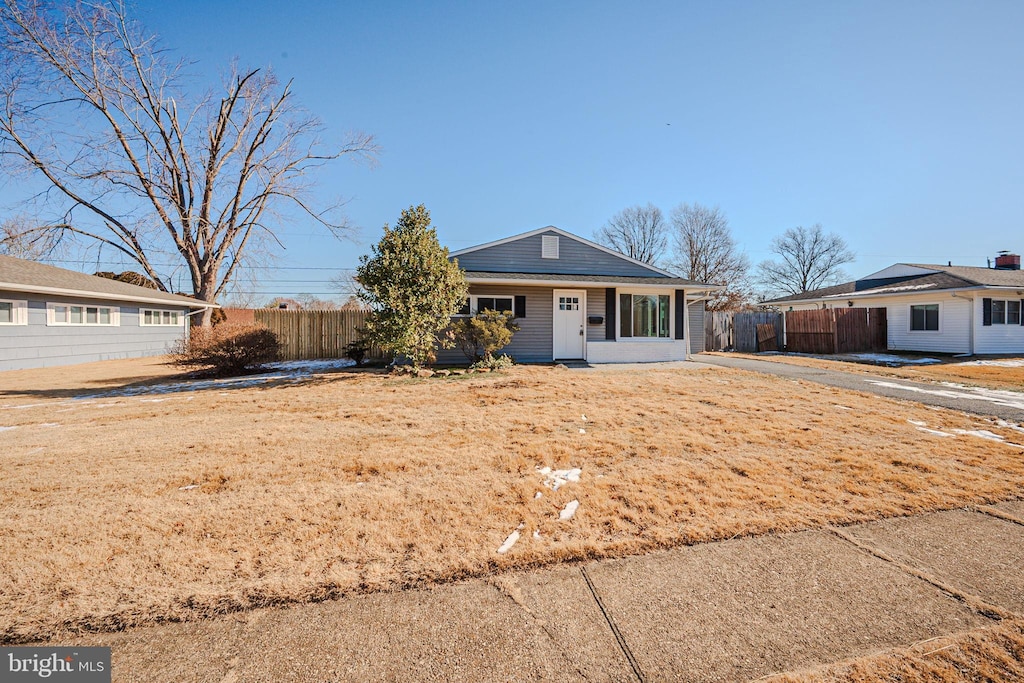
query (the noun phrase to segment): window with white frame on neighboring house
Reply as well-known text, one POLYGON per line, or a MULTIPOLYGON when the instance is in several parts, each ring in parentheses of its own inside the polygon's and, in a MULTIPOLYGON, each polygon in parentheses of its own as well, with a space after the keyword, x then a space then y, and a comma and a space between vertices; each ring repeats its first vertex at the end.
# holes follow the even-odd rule
POLYGON ((992 324, 999 325, 1019 325, 1021 321, 1021 304, 1020 300, 1002 300, 992 299, 992 324))
POLYGON ((178 311, 173 311, 150 309, 142 309, 140 312, 140 325, 145 326, 181 326, 184 322, 184 316, 178 311))
POLYGON ((939 304, 925 304, 921 305, 910 305, 911 331, 939 331, 939 304))
POLYGON ((515 311, 515 302, 513 296, 477 295, 472 295, 466 299, 462 308, 458 311, 456 315, 461 316, 467 316, 477 314, 485 310, 490 310, 498 312, 515 311))
POLYGON ((19 300, 0 300, 0 325, 27 325, 27 301, 19 300))
POLYGON ((47 303, 47 325, 57 326, 66 325, 101 326, 120 326, 119 308, 111 306, 59 303, 47 303))
POLYGON ((670 338, 670 296, 662 294, 645 294, 619 293, 619 338, 670 338))

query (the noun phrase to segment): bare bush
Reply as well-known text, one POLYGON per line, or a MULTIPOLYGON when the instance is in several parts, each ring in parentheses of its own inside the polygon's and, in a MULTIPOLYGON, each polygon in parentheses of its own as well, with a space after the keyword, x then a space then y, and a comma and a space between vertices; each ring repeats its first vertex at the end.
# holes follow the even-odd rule
POLYGON ((189 337, 180 341, 171 352, 173 364, 180 367, 205 369, 216 375, 221 376, 243 374, 263 365, 280 359, 280 340, 268 327, 258 324, 224 323, 210 328, 197 327, 192 329, 189 337))

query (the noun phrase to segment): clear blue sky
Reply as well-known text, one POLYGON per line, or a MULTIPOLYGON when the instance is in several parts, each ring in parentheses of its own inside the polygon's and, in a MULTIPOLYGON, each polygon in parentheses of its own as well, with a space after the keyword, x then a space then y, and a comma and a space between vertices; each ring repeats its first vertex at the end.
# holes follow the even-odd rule
MULTIPOLYGON (((899 261, 983 264, 999 250, 1024 251, 1024 4, 1018 0, 977 2, 464 2, 142 2, 137 15, 174 50, 198 60, 196 74, 211 78, 233 57, 243 66, 272 66, 282 79, 292 78, 299 102, 322 119, 331 137, 353 128, 374 134, 383 149, 376 169, 341 161, 319 175, 318 195, 349 197, 348 216, 361 229, 361 243, 339 242, 306 222, 281 227, 286 250, 276 265, 350 269, 388 223, 410 204, 427 204, 443 244, 455 249, 551 224, 587 237, 622 207, 652 201, 667 213, 681 201, 721 206, 752 263, 767 258, 770 239, 790 227, 818 223, 843 236, 859 257, 847 270, 857 277, 899 261)), ((327 292, 332 270, 275 270, 261 285, 267 293, 327 292)))

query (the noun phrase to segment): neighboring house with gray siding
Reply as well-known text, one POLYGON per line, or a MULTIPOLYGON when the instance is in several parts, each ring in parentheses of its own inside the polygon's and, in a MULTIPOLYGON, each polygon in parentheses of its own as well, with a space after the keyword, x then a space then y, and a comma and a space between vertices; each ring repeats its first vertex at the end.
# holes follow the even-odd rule
MULTIPOLYGON (((450 255, 466 273, 470 296, 460 315, 471 315, 485 309, 514 311, 519 330, 504 351, 519 362, 548 362, 562 360, 584 360, 595 363, 683 360, 703 349, 703 324, 704 296, 720 287, 688 280, 554 227, 548 227, 454 252, 450 255)), ((440 352, 440 362, 465 360, 457 350, 440 352)))
POLYGON ((198 300, 22 259, 0 255, 0 370, 21 369, 163 354, 176 342, 188 334, 188 315, 215 306, 198 300))
POLYGON ((765 302, 785 310, 842 307, 886 307, 888 350, 935 352, 958 354, 1024 354, 1024 271, 1020 271, 1020 256, 1004 253, 995 258, 995 268, 923 264, 896 264, 858 280, 765 302))

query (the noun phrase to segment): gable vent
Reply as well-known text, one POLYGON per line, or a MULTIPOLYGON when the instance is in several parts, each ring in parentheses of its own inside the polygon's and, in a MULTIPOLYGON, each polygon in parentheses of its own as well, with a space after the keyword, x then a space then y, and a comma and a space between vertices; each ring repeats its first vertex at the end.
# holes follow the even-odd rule
POLYGON ((547 259, 559 259, 559 236, 544 235, 542 238, 542 252, 541 257, 547 259))

